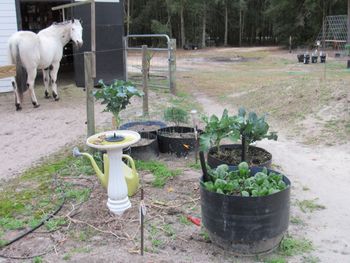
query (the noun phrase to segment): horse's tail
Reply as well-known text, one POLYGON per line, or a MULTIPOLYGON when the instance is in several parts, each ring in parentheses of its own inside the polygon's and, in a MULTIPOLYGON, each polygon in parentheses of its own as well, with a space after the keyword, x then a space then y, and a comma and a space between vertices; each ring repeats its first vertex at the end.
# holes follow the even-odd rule
POLYGON ((16 75, 15 79, 18 93, 20 97, 22 97, 24 92, 28 89, 27 82, 27 72, 23 65, 20 54, 19 45, 15 38, 14 41, 10 41, 8 46, 9 50, 9 58, 12 64, 16 64, 16 75))

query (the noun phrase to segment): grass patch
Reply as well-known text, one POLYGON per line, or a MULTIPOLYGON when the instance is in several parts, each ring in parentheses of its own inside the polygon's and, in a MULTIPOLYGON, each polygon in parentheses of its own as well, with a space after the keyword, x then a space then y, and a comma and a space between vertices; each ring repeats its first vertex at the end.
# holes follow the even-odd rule
POLYGON ((192 162, 194 163, 189 163, 188 166, 189 167, 196 170, 201 170, 201 165, 199 161, 198 163, 192 162))
POLYGON ((285 258, 279 257, 273 257, 275 258, 266 259, 262 262, 266 263, 287 263, 287 260, 285 258))
POLYGON ((306 239, 296 239, 292 237, 288 236, 281 241, 279 248, 279 253, 286 256, 291 256, 298 255, 309 252, 313 251, 313 247, 312 242, 306 239))
POLYGON ((64 219, 66 218, 52 218, 54 219, 50 219, 50 220, 45 222, 45 226, 48 231, 54 231, 58 229, 62 226, 66 225, 68 222, 64 219))
POLYGON ((136 167, 138 170, 147 171, 151 172, 154 176, 155 178, 151 184, 155 187, 163 187, 169 179, 173 178, 181 173, 181 169, 174 169, 176 170, 169 169, 167 165, 158 161, 145 161, 137 160, 136 163, 136 167))
MULTIPOLYGON (((255 52, 235 52, 236 55, 244 57, 256 57, 261 59, 242 63, 227 63, 215 68, 203 67, 184 73, 179 73, 178 81, 182 86, 207 95, 221 104, 225 103, 237 107, 242 106, 260 114, 265 113, 269 114, 271 121, 276 123, 288 135, 295 137, 294 128, 309 115, 317 113, 326 106, 332 106, 336 103, 334 95, 346 93, 346 87, 350 86, 350 81, 342 63, 330 61, 323 65, 310 65, 310 67, 300 67, 295 58, 287 59, 280 56, 274 56, 274 51, 255 52)), ((327 135, 328 140, 347 142, 349 138, 349 129, 341 122, 344 118, 343 114, 335 114, 335 122, 330 122, 323 127, 323 124, 318 124, 318 129, 327 129, 332 134, 341 134, 341 138, 327 135)), ((309 129, 300 129, 301 137, 309 135, 309 129)), ((319 135, 320 140, 314 143, 324 143, 324 135, 319 135)), ((346 105, 338 104, 341 112, 346 110, 346 105)), ((221 52, 220 56, 229 56, 231 52, 221 52)), ((215 56, 214 52, 206 56, 215 56)))
POLYGON ((304 213, 317 211, 318 210, 322 210, 326 208, 325 206, 317 203, 315 202, 319 199, 315 198, 317 199, 307 200, 301 200, 303 201, 297 200, 296 203, 297 205, 304 213))
POLYGON ((187 216, 181 215, 180 214, 179 221, 180 223, 184 225, 191 225, 191 222, 185 217, 187 216))
MULTIPOLYGON (((0 199, 0 233, 3 233, 2 244, 6 244, 9 240, 5 240, 7 236, 13 236, 9 233, 15 230, 35 227, 43 220, 60 206, 63 200, 64 193, 68 201, 75 202, 79 202, 86 201, 90 194, 90 190, 79 185, 64 183, 60 178, 68 176, 78 176, 83 173, 92 174, 90 170, 91 164, 81 159, 73 158, 69 151, 69 155, 64 153, 54 156, 54 158, 47 160, 45 164, 27 170, 19 177, 9 181, 1 186, 0 199)), ((45 223, 46 228, 51 231, 55 230, 66 223, 63 218, 53 218, 45 223)))

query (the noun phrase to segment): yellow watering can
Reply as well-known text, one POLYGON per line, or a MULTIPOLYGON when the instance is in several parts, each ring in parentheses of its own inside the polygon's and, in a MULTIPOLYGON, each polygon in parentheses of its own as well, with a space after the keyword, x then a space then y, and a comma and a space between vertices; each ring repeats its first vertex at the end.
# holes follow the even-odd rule
MULTIPOLYGON (((139 185, 139 177, 135 165, 134 161, 129 155, 123 154, 122 158, 127 160, 128 166, 122 161, 123 167, 122 167, 128 189, 128 196, 133 196, 138 189, 139 185)), ((82 154, 76 146, 73 150, 73 156, 76 157, 84 156, 89 159, 93 167, 100 182, 105 189, 108 185, 109 173, 109 159, 107 154, 103 154, 104 172, 103 174, 96 162, 91 154, 83 152, 82 154)))

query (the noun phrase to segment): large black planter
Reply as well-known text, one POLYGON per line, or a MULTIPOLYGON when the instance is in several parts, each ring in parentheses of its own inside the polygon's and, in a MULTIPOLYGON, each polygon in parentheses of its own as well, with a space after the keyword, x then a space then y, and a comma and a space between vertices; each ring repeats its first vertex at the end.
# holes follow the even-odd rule
POLYGON ((325 63, 326 61, 326 55, 320 55, 320 63, 325 63))
MULTIPOLYGON (((262 167, 271 168, 272 158, 272 154, 262 148, 254 146, 249 146, 249 149, 253 149, 257 152, 260 152, 268 157, 266 161, 261 163, 258 163, 254 158, 251 160, 249 165, 262 167)), ((222 164, 233 165, 237 165, 240 163, 230 163, 223 160, 221 160, 213 156, 212 154, 218 150, 214 147, 209 150, 207 157, 207 161, 208 165, 212 168, 216 168, 218 166, 222 164)), ((241 156, 240 154, 242 147, 240 144, 230 144, 226 145, 221 145, 220 148, 221 151, 231 151, 234 149, 239 149, 239 156, 241 156)))
MULTIPOLYGON (((289 187, 281 191, 271 195, 259 197, 252 197, 232 196, 211 192, 205 189, 201 183, 200 189, 201 201, 202 222, 207 231, 212 242, 217 245, 238 255, 253 255, 266 253, 276 248, 279 244, 288 228, 289 223, 290 203, 290 182, 288 178, 284 176, 283 180, 289 187)), ((262 167, 254 167, 250 169, 252 175, 262 170, 262 167)), ((237 169, 237 167, 230 167, 230 169, 237 169)))
POLYGON ((133 130, 139 132, 149 132, 156 133, 158 129, 163 128, 167 126, 164 122, 158 121, 135 121, 137 122, 132 122, 126 123, 120 126, 119 130, 133 130))
POLYGON ((194 150, 195 146, 195 142, 194 135, 192 138, 188 138, 188 134, 194 134, 194 128, 189 127, 177 126, 162 128, 157 131, 158 139, 159 149, 161 153, 167 153, 176 154, 177 157, 186 156, 190 151, 194 150), (173 137, 172 134, 173 132, 181 134, 179 137, 173 137), (180 137, 182 133, 183 137, 180 137))
POLYGON ((159 151, 158 144, 157 135, 151 132, 140 132, 141 138, 149 139, 149 144, 146 145, 134 146, 129 147, 124 153, 128 154, 133 158, 137 160, 145 160, 143 161, 152 160, 158 157, 159 155, 159 151))

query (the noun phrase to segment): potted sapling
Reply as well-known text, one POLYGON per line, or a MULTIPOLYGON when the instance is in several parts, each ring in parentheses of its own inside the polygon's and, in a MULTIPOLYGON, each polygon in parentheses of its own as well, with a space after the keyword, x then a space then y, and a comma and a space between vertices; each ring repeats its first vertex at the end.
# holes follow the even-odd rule
POLYGON ((182 125, 188 123, 189 119, 189 115, 187 111, 177 107, 167 107, 164 112, 164 121, 171 122, 175 125, 163 128, 162 128, 157 131, 159 147, 160 152, 167 153, 176 154, 176 157, 187 156, 190 151, 194 149, 195 145, 195 139, 194 128, 182 125))
MULTIPOLYGON (((200 140, 202 148, 208 150, 207 160, 210 167, 216 167, 221 164, 236 165, 243 161, 255 166, 264 166, 269 168, 271 165, 272 155, 264 149, 251 145, 251 144, 264 138, 276 140, 278 135, 274 132, 268 132, 269 126, 265 120, 265 116, 258 117, 256 113, 252 112, 247 114, 244 108, 240 108, 238 113, 239 114, 231 117, 232 119, 230 126, 230 130, 232 131, 232 135, 228 138, 232 140, 236 138, 240 139, 241 143, 239 144, 225 144, 218 147, 213 145, 208 149, 209 143, 204 144, 204 140, 200 140)), ((201 136, 201 137, 205 135, 205 131, 201 136)))
POLYGON ((143 96, 143 92, 138 90, 130 81, 116 80, 110 85, 106 85, 101 79, 99 82, 101 89, 94 92, 94 96, 97 100, 101 100, 101 104, 107 105, 103 112, 111 112, 113 115, 113 120, 112 122, 115 129, 118 129, 121 121, 120 116, 120 112, 125 109, 128 104, 130 104, 130 100, 134 95, 139 97, 143 96))

